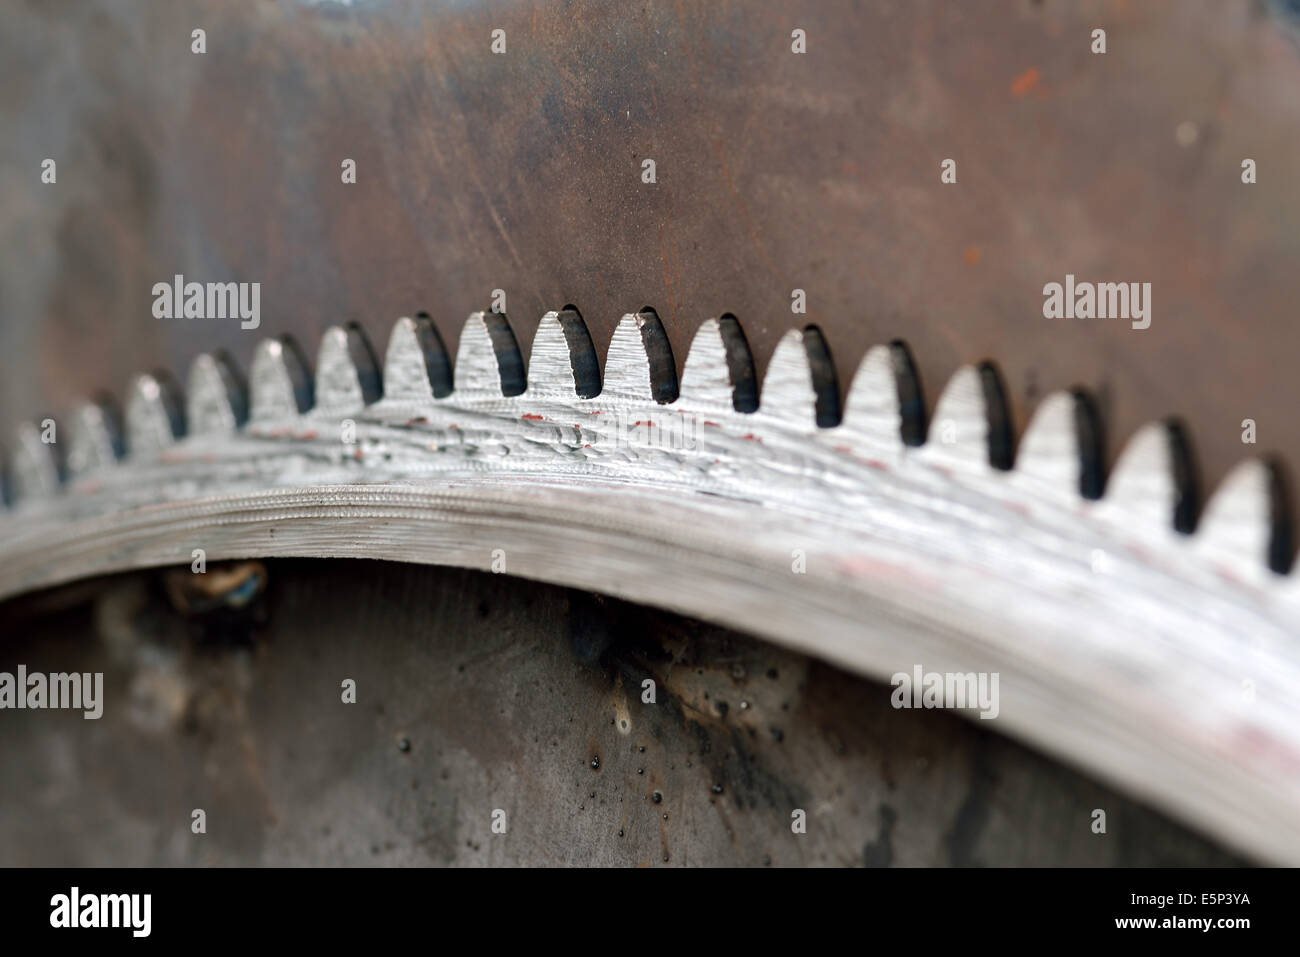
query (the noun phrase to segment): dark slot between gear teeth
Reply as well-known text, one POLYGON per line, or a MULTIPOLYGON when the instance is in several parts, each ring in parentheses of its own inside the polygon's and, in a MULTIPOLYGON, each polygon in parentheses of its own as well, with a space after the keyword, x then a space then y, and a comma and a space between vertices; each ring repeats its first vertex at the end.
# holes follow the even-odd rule
POLYGON ((672 348, 662 323, 654 308, 647 306, 638 311, 638 320, 642 343, 649 362, 652 397, 659 405, 675 402, 679 394, 679 383, 672 348))
POLYGON ((380 400, 383 394, 381 369, 375 352, 363 329, 357 321, 347 323, 345 328, 348 352, 357 373, 364 403, 370 405, 380 400))
POLYGON ((310 366, 302 349, 294 338, 287 333, 278 338, 282 348, 282 363, 290 378, 298 413, 306 413, 314 407, 314 381, 310 366))
POLYGON ((92 401, 101 410, 104 427, 108 435, 115 458, 120 460, 126 456, 126 450, 125 435, 122 415, 116 399, 105 391, 96 395, 92 401))
POLYGON ((1080 387, 1070 390, 1074 402, 1073 418, 1077 447, 1079 470, 1079 492, 1085 500, 1096 500, 1101 498, 1104 492, 1106 476, 1105 471, 1105 450, 1103 422, 1096 402, 1088 392, 1080 387))
POLYGON ((928 428, 928 419, 920 376, 910 350, 904 341, 895 338, 889 345, 891 364, 896 385, 900 416, 900 436, 905 446, 916 447, 925 444, 928 428))
POLYGON ((558 314, 558 319, 567 344, 576 393, 580 398, 591 398, 600 394, 602 387, 601 373, 595 347, 587 326, 576 306, 568 304, 558 314))
POLYGON ((526 378, 524 362, 516 338, 505 314, 493 312, 482 313, 497 362, 499 376, 503 395, 508 397, 522 394, 526 389, 526 378))
POLYGON ((184 438, 187 430, 182 389, 168 370, 160 369, 151 373, 159 388, 159 400, 168 419, 169 429, 174 440, 184 438))
POLYGON ((995 364, 986 361, 979 364, 978 369, 985 408, 987 428, 988 461, 993 468, 1007 472, 1013 467, 1015 451, 1014 436, 1006 393, 1002 378, 995 364))
POLYGON ((843 419, 836 373, 826 341, 820 329, 814 325, 804 327, 802 339, 811 374, 811 382, 815 397, 815 420, 818 428, 832 428, 838 426, 843 419))
POLYGON ((732 389, 732 404, 735 411, 744 414, 754 413, 758 408, 758 388, 756 371, 751 349, 738 319, 730 313, 725 313, 718 319, 720 334, 723 342, 728 373, 732 389))
POLYGON ((66 447, 64 443, 55 442, 46 446, 53 461, 56 481, 61 486, 67 482, 70 476, 70 472, 68 464, 66 447))
POLYGON ((423 357, 427 378, 435 398, 444 398, 453 392, 453 376, 452 365, 446 347, 432 319, 427 312, 421 311, 414 319, 415 335, 423 357))
POLYGON ((1270 531, 1267 560, 1270 570, 1279 574, 1287 574, 1292 567, 1295 551, 1295 531, 1292 506, 1286 470, 1279 460, 1270 458, 1265 464, 1269 471, 1269 513, 1270 531))
POLYGON ((1192 534, 1196 528, 1200 507, 1200 484, 1189 435, 1184 425, 1176 420, 1167 420, 1165 424, 1170 458, 1171 475, 1175 489, 1175 501, 1172 519, 1175 530, 1183 534, 1192 534))

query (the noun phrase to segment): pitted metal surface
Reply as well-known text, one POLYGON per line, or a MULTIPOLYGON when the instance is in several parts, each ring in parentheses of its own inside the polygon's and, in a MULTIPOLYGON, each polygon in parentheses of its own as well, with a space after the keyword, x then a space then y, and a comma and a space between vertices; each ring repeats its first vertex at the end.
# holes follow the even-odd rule
POLYGON ((0 859, 3 865, 715 865, 1220 865, 1240 861, 1151 811, 972 723, 937 712, 894 710, 889 689, 741 635, 640 607, 498 575, 367 562, 270 562, 268 589, 255 606, 216 615, 173 612, 164 595, 168 572, 122 576, 0 606, 8 640, 0 648, 0 671, 22 662, 51 671, 92 668, 106 672, 104 717, 93 723, 71 713, 9 713, 0 763, 0 859), (190 833, 193 808, 206 810, 207 834, 190 833), (356 704, 341 703, 343 679, 356 680, 356 704), (1095 809, 1106 811, 1106 834, 1091 831, 1095 809), (490 831, 496 809, 505 810, 506 834, 490 831), (656 681, 656 703, 641 701, 646 679, 656 681), (796 810, 806 811, 806 833, 791 830, 796 810))

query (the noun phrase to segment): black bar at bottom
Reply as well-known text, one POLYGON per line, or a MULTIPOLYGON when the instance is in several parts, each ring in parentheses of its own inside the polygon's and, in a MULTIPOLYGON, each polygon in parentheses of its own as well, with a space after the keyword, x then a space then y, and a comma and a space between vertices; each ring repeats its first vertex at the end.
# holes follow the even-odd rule
POLYGON ((950 934, 972 943, 1069 941, 1098 938, 1185 942, 1197 938, 1231 946, 1253 931, 1286 932, 1297 878, 1294 870, 892 870, 888 871, 682 870, 672 873, 560 870, 430 871, 290 869, 117 870, 12 869, 0 871, 0 922, 7 945, 36 937, 85 945, 155 941, 204 944, 290 942, 297 949, 315 943, 332 947, 350 936, 378 941, 389 935, 469 929, 480 943, 576 930, 573 945, 605 930, 657 934, 681 917, 715 926, 728 942, 781 927, 821 938, 843 933, 874 942, 927 939, 939 946, 950 934))

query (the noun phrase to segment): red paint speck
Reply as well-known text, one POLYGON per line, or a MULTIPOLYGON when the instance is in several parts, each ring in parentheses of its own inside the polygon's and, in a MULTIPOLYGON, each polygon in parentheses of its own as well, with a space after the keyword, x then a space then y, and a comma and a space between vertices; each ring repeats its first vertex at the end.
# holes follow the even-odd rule
POLYGON ((1011 85, 1011 93, 1018 98, 1023 97, 1032 91, 1038 84, 1041 78, 1041 72, 1035 67, 1030 67, 1014 79, 1011 85))

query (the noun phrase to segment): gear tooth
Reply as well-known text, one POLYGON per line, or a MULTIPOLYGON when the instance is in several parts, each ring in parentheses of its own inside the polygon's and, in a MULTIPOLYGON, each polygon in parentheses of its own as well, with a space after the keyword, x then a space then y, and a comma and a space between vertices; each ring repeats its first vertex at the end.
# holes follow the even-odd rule
POLYGON ((534 336, 528 367, 528 391, 543 394, 592 398, 601 392, 601 380, 599 366, 593 342, 585 322, 575 307, 567 306, 562 310, 549 312, 544 315, 534 336))
POLYGON ((133 456, 153 454, 173 444, 184 435, 185 426, 180 397, 176 386, 168 374, 140 374, 133 379, 128 391, 124 416, 127 448, 133 456))
POLYGON ((899 340, 887 346, 879 345, 872 347, 863 359, 853 379, 847 394, 843 433, 844 439, 860 453, 874 456, 897 457, 905 446, 923 444, 925 436, 925 406, 919 378, 907 347, 899 340))
POLYGON ((81 403, 74 411, 69 426, 69 439, 66 463, 69 477, 74 479, 114 465, 123 456, 125 449, 120 415, 114 402, 107 396, 81 403))
POLYGON ((682 399, 697 407, 724 407, 730 405, 732 400, 732 381, 726 358, 726 349, 718 319, 709 318, 698 328, 693 338, 684 363, 680 389, 682 399))
POLYGON ((1290 567, 1292 556, 1292 519, 1285 484, 1279 467, 1265 459, 1251 458, 1238 464, 1223 480, 1207 502, 1195 540, 1197 549, 1211 559, 1220 559, 1235 572, 1256 579, 1266 577, 1266 571, 1285 573, 1290 567))
POLYGON ((455 365, 456 394, 458 398, 485 394, 491 396, 501 395, 501 375, 499 365, 487 324, 486 313, 476 312, 471 314, 463 325, 459 340, 455 365))
POLYGON ((1165 534, 1171 531, 1189 533, 1194 529, 1199 503, 1199 488, 1189 444, 1184 431, 1175 421, 1148 423, 1133 435, 1123 449, 1109 480, 1102 504, 1105 512, 1129 527, 1135 526, 1148 533, 1165 534))
POLYGON ((446 348, 431 318, 426 313, 419 313, 414 319, 405 317, 398 319, 391 332, 385 357, 383 377, 384 398, 391 401, 424 403, 447 396, 452 390, 451 367, 446 348))
POLYGON ((557 311, 550 311, 543 315, 534 336, 528 365, 528 393, 569 395, 574 386, 567 344, 557 311))
POLYGON ((352 361, 348 345, 348 333, 340 326, 329 326, 322 335, 316 360, 316 399, 313 412, 323 415, 345 415, 359 410, 364 406, 358 372, 352 361))
POLYGON ((1016 474, 1018 482, 1023 476, 1039 492, 1066 503, 1080 498, 1095 499, 1100 497, 1104 484, 1104 447, 1100 419, 1095 405, 1087 393, 1077 389, 1052 393, 1041 402, 1024 435, 1017 455, 1016 474))
POLYGON ((653 401, 650 361, 641 337, 638 314, 632 313, 623 316, 616 327, 606 352, 604 391, 610 397, 629 397, 644 401, 653 401))
POLYGON ((8 460, 9 490, 13 504, 19 505, 37 499, 52 496, 58 492, 60 484, 60 465, 57 454, 57 446, 42 441, 42 429, 33 423, 23 423, 15 431, 8 460))
POLYGON ((680 393, 695 406, 710 408, 723 408, 746 414, 756 411, 758 407, 757 379, 751 351, 739 321, 728 313, 719 318, 706 320, 695 333, 684 364, 680 393))
POLYGON ((230 358, 223 352, 200 354, 191 365, 187 378, 186 401, 186 421, 189 435, 220 435, 229 433, 242 426, 248 419, 248 403, 247 388, 230 358))
POLYGON ((264 340, 258 344, 250 368, 251 422, 266 423, 293 418, 310 410, 313 403, 313 383, 305 361, 294 340, 287 335, 274 339, 264 340))
POLYGON ((475 312, 468 317, 462 330, 457 352, 455 371, 456 389, 458 396, 496 398, 520 395, 527 388, 523 359, 513 332, 505 315, 493 312, 475 312))
POLYGON ((788 330, 779 342, 768 364, 761 391, 761 411, 765 418, 777 419, 796 428, 810 431, 816 420, 816 395, 801 330, 788 330))
POLYGON ((938 399, 924 452, 926 457, 947 467, 980 472, 999 467, 1006 459, 994 457, 1003 454, 1005 438, 994 436, 995 428, 1002 429, 1005 423, 1005 405, 1000 407, 995 385, 991 390, 983 366, 967 365, 958 369, 949 380, 938 399))
POLYGON ((787 427, 810 431, 814 428, 829 428, 839 425, 842 417, 837 380, 829 350, 819 329, 811 325, 802 330, 790 330, 782 337, 768 365, 761 394, 761 410, 765 416, 780 421, 787 427))
POLYGON ((1075 430, 1075 398, 1070 392, 1060 391, 1046 396, 1040 403, 1029 423, 1022 440, 1016 468, 1016 477, 1030 480, 1039 491, 1062 501, 1077 498, 1081 476, 1078 435, 1075 430))
POLYGON ((620 320, 609 345, 605 365, 604 394, 665 404, 675 401, 680 391, 672 348, 660 319, 653 308, 645 307, 638 312, 627 314, 620 320))
POLYGON ((339 416, 359 412, 366 406, 378 401, 382 393, 380 371, 372 348, 360 325, 350 322, 346 327, 332 326, 323 333, 318 353, 316 372, 316 391, 314 412, 324 416, 339 416))

